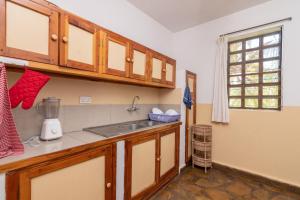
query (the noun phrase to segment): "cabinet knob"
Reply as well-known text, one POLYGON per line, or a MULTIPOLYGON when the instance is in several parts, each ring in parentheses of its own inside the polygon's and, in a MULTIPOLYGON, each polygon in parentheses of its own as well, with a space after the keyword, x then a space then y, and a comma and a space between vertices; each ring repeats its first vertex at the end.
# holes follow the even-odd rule
POLYGON ((126 60, 127 62, 131 62, 131 58, 129 57, 127 57, 126 60))
POLYGON ((111 183, 107 183, 106 186, 107 188, 111 188, 111 183))
POLYGON ((131 59, 131 63, 134 63, 134 59, 131 59))
POLYGON ((67 43, 68 41, 68 39, 65 35, 62 39, 64 43, 67 43))
POLYGON ((157 161, 160 161, 160 158, 157 158, 157 161))
POLYGON ((161 70, 164 72, 166 72, 166 69, 161 70))
POLYGON ((56 34, 53 34, 52 33, 51 38, 53 41, 57 41, 58 37, 56 34))

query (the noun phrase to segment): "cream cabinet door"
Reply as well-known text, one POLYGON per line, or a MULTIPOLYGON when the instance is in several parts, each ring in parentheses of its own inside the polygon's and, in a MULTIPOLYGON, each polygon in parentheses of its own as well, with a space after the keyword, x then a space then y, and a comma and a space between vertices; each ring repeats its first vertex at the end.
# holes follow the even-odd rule
POLYGON ((151 190, 155 186, 157 182, 156 178, 157 170, 157 139, 156 134, 149 137, 143 138, 139 138, 135 140, 127 142, 127 149, 129 150, 127 155, 126 155, 129 163, 126 167, 126 178, 128 178, 128 182, 125 183, 126 187, 129 191, 126 191, 126 199, 139 198, 141 194, 151 190))
POLYGON ((113 33, 104 33, 104 35, 102 53, 106 55, 104 55, 105 59, 103 69, 103 73, 117 76, 128 77, 129 75, 129 66, 132 61, 129 55, 129 42, 124 38, 123 37, 113 33))
POLYGON ((61 19, 61 49, 60 64, 68 67, 88 71, 98 71, 99 65, 99 51, 100 47, 98 43, 99 42, 98 29, 95 25, 80 18, 69 14, 65 14, 61 19))
POLYGON ((134 43, 132 44, 131 45, 131 59, 132 57, 130 68, 130 77, 133 78, 142 80, 146 80, 148 65, 148 55, 147 48, 135 43, 134 43))
POLYGON ((68 157, 65 159, 59 160, 52 163, 51 162, 46 165, 41 165, 27 169, 20 173, 20 199, 25 200, 80 200, 84 199, 95 200, 100 200, 111 199, 113 190, 112 181, 112 149, 110 145, 106 147, 101 147, 96 150, 92 150, 75 156, 68 157))
POLYGON ((175 81, 176 69, 176 61, 174 60, 168 59, 166 63, 165 70, 165 80, 167 84, 171 85, 175 85, 175 81))
POLYGON ((176 135, 175 131, 170 133, 165 134, 160 137, 160 177, 163 177, 166 173, 170 172, 170 170, 174 169, 176 165, 176 160, 175 162, 176 156, 176 135))
POLYGON ((91 160, 50 173, 31 179, 31 200, 72 200, 80 200, 85 199, 96 200, 105 199, 105 156, 100 156, 102 157, 95 158, 91 160))
POLYGON ((0 0, 0 23, 7 26, 1 26, 0 35, 0 54, 5 56, 34 61, 53 64, 58 64, 58 13, 46 7, 40 5, 28 0, 0 0))
POLYGON ((163 59, 157 56, 158 57, 154 56, 156 57, 153 56, 151 59, 152 68, 151 69, 151 77, 152 81, 157 82, 162 82, 163 78, 163 67, 164 63, 163 59))

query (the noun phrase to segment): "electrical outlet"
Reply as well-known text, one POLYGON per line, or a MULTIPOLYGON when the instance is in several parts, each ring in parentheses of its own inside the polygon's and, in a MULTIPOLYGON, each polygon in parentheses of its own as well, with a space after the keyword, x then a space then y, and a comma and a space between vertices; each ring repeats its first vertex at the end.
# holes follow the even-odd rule
POLYGON ((80 96, 80 104, 91 104, 92 102, 92 97, 88 96, 80 96))

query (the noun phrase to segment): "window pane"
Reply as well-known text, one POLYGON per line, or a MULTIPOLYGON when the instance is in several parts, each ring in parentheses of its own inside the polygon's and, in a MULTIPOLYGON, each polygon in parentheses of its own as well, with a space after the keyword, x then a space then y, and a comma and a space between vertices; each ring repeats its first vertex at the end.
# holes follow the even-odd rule
POLYGON ((257 87, 245 87, 245 95, 248 96, 257 96, 259 93, 259 88, 257 87))
POLYGON ((275 34, 273 35, 272 35, 264 37, 263 42, 263 43, 265 46, 269 45, 278 44, 280 40, 280 36, 279 34, 275 34))
POLYGON ((279 69, 279 60, 274 60, 270 61, 265 61, 263 64, 263 71, 265 72, 278 71, 279 69))
POLYGON ((263 82, 266 83, 275 83, 279 81, 278 73, 272 73, 268 74, 264 74, 263 77, 263 82))
POLYGON ((232 96, 241 96, 241 87, 231 87, 229 91, 229 95, 232 96))
POLYGON ((282 36, 280 32, 276 31, 277 32, 270 33, 266 35, 260 35, 230 42, 228 49, 228 64, 228 76, 229 74, 228 83, 228 100, 231 108, 256 109, 276 109, 281 107, 280 103, 281 101, 281 61, 282 47, 281 49, 282 36))
POLYGON ((274 109, 278 108, 278 99, 263 99, 262 104, 263 108, 276 108, 274 109))
POLYGON ((269 95, 275 96, 279 95, 279 87, 277 86, 263 86, 263 95, 266 96, 271 96, 269 95))
POLYGON ((231 98, 229 102, 229 106, 232 107, 241 107, 241 99, 234 98, 236 99, 231 98))
POLYGON ((259 59, 259 50, 254 51, 246 52, 246 61, 255 60, 259 59))
POLYGON ((230 75, 238 75, 242 73, 242 66, 240 65, 232 65, 234 66, 230 66, 230 75))
POLYGON ((263 57, 265 58, 269 58, 278 57, 279 55, 279 47, 276 47, 272 48, 264 49, 263 53, 263 57))
POLYGON ((230 55, 230 63, 235 63, 243 61, 242 60, 242 54, 241 53, 239 54, 234 54, 230 55))
POLYGON ((259 76, 257 75, 249 75, 245 76, 245 83, 248 84, 254 84, 259 82, 259 76))
POLYGON ((247 40, 246 43, 246 49, 250 49, 259 47, 260 39, 258 38, 254 38, 256 39, 247 40))
POLYGON ((254 99, 246 98, 245 101, 245 107, 250 108, 258 108, 258 99, 254 99))
POLYGON ((233 52, 242 50, 242 42, 236 42, 238 43, 234 43, 230 44, 230 52, 233 52))
POLYGON ((259 63, 249 63, 247 64, 246 65, 246 71, 245 69, 246 73, 246 74, 257 73, 259 73, 259 63))
POLYGON ((235 77, 230 77, 230 85, 237 85, 242 83, 242 77, 240 76, 233 76, 235 77))

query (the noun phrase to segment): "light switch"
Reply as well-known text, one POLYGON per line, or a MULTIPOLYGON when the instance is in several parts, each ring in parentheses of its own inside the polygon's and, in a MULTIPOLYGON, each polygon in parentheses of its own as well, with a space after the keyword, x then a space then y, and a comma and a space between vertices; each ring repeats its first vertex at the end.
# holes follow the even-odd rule
POLYGON ((80 104, 91 104, 92 102, 92 97, 88 96, 80 96, 80 104))

